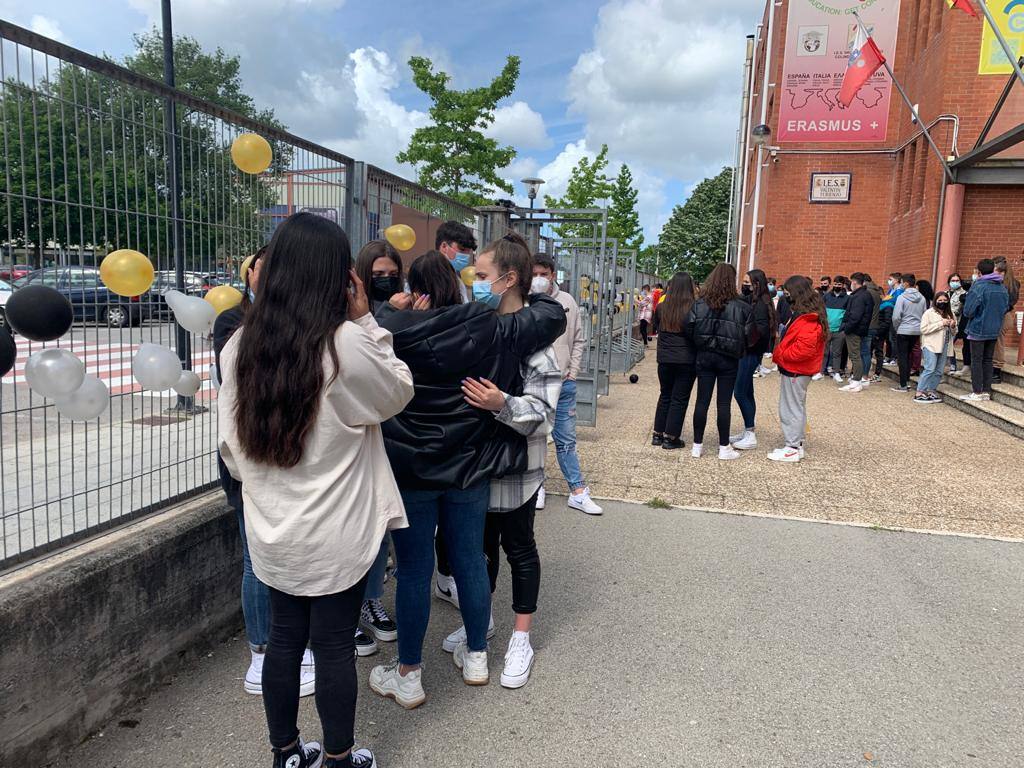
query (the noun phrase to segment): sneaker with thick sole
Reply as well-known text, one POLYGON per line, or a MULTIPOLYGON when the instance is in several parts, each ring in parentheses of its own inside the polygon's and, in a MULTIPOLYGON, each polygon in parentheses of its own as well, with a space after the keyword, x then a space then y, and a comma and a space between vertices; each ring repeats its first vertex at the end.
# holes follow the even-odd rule
POLYGON ((871 383, 871 379, 867 378, 861 378, 863 379, 858 380, 862 387, 868 387, 871 383))
POLYGON ((393 642, 397 640, 397 626, 387 612, 379 599, 364 601, 361 610, 361 622, 372 634, 376 640, 386 642, 393 642))
POLYGON ((703 451, 703 445, 699 443, 693 443, 691 451, 691 456, 694 458, 701 458, 703 451))
POLYGON ((890 387, 890 390, 896 392, 901 392, 905 393, 910 391, 908 386, 901 386, 897 385, 897 386, 890 387))
POLYGON ((740 458, 741 454, 733 446, 730 445, 726 446, 720 446, 718 458, 721 460, 734 460, 740 458))
POLYGON ((735 444, 737 442, 741 440, 745 437, 747 433, 747 429, 745 429, 739 433, 731 434, 729 440, 731 444, 735 444))
POLYGON ((929 392, 928 395, 929 401, 935 403, 943 403, 943 398, 938 393, 934 392, 929 392))
MULTIPOLYGON (((467 639, 465 626, 463 625, 449 635, 443 640, 442 645, 443 650, 448 653, 453 653, 456 647, 461 643, 465 643, 467 639)), ((496 631, 492 612, 489 621, 488 630, 486 636, 489 641, 495 634, 496 631)))
POLYGON ((664 439, 664 435, 657 433, 652 434, 651 445, 655 447, 663 446, 664 439))
POLYGON ((379 649, 376 641, 373 636, 363 631, 363 629, 357 627, 355 634, 355 645, 356 655, 360 657, 370 656, 378 652, 379 649))
POLYGON ((465 641, 457 645, 453 652, 453 659, 455 666, 461 670, 464 682, 468 685, 475 686, 482 686, 489 684, 488 656, 486 651, 470 651, 465 641))
POLYGON ((663 450, 677 450, 684 447, 684 442, 679 438, 675 438, 665 437, 661 446, 663 450))
POLYGON ((959 400, 967 402, 981 402, 990 400, 990 395, 987 393, 973 393, 965 395, 959 397, 959 400))
POLYGON ((538 510, 544 510, 546 503, 546 494, 545 490, 542 485, 538 490, 537 495, 537 499, 535 509, 538 510))
POLYGON ((349 758, 326 758, 323 764, 323 768, 348 768, 349 764, 353 768, 378 768, 373 754, 370 750, 363 748, 358 749, 353 749, 349 758))
POLYGON ((603 509, 591 499, 589 488, 585 488, 581 493, 571 493, 568 498, 567 504, 569 508, 581 511, 589 515, 596 516, 603 514, 603 509))
POLYGON ((422 668, 410 672, 403 677, 399 671, 399 663, 397 659, 390 664, 377 666, 372 669, 369 678, 369 685, 372 690, 383 697, 392 699, 405 709, 413 709, 424 703, 426 698, 422 683, 422 668))
POLYGON ((731 442, 734 449, 741 450, 748 450, 756 448, 758 444, 755 431, 747 430, 739 440, 731 442))
POLYGON ((459 601, 456 583, 452 576, 445 576, 441 574, 437 574, 434 585, 434 596, 439 599, 448 602, 455 607, 459 608, 459 601))
POLYGON ((927 404, 931 402, 929 397, 927 393, 923 392, 919 392, 914 396, 913 401, 915 403, 922 403, 927 404))
POLYGON ((294 746, 285 750, 272 749, 274 759, 273 768, 321 768, 323 761, 323 752, 320 744, 316 742, 304 743, 300 737, 294 746))
POLYGON ((257 651, 251 650, 251 662, 244 679, 244 689, 246 693, 253 695, 262 695, 262 670, 265 654, 257 651))
POLYGON ((304 653, 300 669, 300 687, 299 692, 301 698, 315 694, 315 662, 313 654, 311 650, 307 648, 304 653))
POLYGON ((852 393, 858 393, 864 390, 864 386, 858 381, 856 382, 851 382, 845 386, 839 388, 839 391, 847 392, 852 393))
POLYGON ((843 381, 843 377, 841 373, 836 372, 832 374, 832 376, 833 380, 837 383, 842 383, 843 381))
POLYGON ((785 447, 776 449, 770 452, 767 457, 770 460, 778 462, 793 463, 799 462, 804 456, 802 448, 785 447))
POLYGON ((820 380, 824 378, 824 374, 823 374, 819 372, 815 374, 811 377, 812 381, 816 381, 820 380))
POLYGON ((510 689, 517 689, 526 685, 529 680, 534 659, 534 652, 531 645, 528 633, 513 632, 505 657, 504 668, 500 678, 501 686, 510 689))

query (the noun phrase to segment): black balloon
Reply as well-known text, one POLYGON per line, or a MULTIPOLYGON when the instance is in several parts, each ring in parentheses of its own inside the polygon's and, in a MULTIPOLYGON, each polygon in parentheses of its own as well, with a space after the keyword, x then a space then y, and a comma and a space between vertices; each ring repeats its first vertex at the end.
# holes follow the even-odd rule
POLYGON ((0 376, 6 375, 13 367, 15 363, 17 351, 15 342, 12 335, 6 327, 0 325, 0 376))
POLYGON ((11 329, 25 338, 35 341, 48 341, 60 338, 70 329, 73 321, 73 309, 67 298, 53 288, 30 285, 15 291, 5 306, 6 317, 11 329))
POLYGON ((638 383, 640 377, 636 374, 631 374, 629 378, 630 383, 634 383, 632 384, 638 383))

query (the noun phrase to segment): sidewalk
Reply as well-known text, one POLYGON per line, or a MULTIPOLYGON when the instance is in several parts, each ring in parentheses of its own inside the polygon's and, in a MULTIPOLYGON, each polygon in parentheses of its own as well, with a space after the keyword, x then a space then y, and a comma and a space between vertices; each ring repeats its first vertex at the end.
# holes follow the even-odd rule
MULTIPOLYGON (((1024 745, 1024 678, 1016 672, 1024 652, 1024 548, 1017 544, 882 531, 608 503, 603 518, 587 518, 552 497, 537 521, 545 578, 534 638, 537 654, 534 678, 524 690, 506 691, 496 683, 510 627, 507 565, 503 566, 496 606, 497 635, 491 645, 491 685, 477 689, 465 686, 439 642, 459 621, 455 609, 435 600, 424 662, 428 702, 410 713, 368 691, 365 681, 372 665, 392 657, 393 647, 359 663, 358 742, 376 750, 381 768, 696 766, 711 768, 830 768, 869 766, 880 768, 1017 768, 1024 745)), ((249 658, 244 640, 235 637, 195 664, 64 758, 59 765, 164 768, 270 766, 261 699, 243 694, 241 680, 249 658)), ((300 706, 300 727, 308 740, 321 736, 311 697, 300 706)))
MULTIPOLYGON (((613 376, 609 397, 599 399, 598 428, 578 428, 580 461, 594 496, 645 502, 657 497, 676 505, 860 523, 870 525, 1024 538, 1024 473, 1017 471, 1024 451, 1021 441, 945 405, 916 405, 910 395, 891 392, 888 378, 858 394, 841 392, 830 378, 812 383, 808 397, 809 429, 806 460, 798 464, 780 464, 766 460, 767 451, 783 444, 778 417, 778 373, 755 381, 759 447, 730 462, 717 460, 714 401, 710 410, 704 457, 698 460, 690 456, 694 391, 683 427, 684 450, 668 451, 650 446, 650 432, 659 392, 654 343, 636 371, 640 381, 634 385, 621 375, 613 376)), ((549 491, 565 489, 551 445, 547 470, 549 491)), ((743 429, 737 405, 732 402, 732 432, 743 429)))

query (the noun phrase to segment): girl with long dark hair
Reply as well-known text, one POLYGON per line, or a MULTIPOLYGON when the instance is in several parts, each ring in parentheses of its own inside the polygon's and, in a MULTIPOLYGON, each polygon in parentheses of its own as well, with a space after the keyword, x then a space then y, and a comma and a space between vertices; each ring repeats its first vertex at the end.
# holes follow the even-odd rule
POLYGON ((783 289, 793 309, 793 317, 786 327, 773 353, 773 359, 778 365, 780 377, 779 415, 785 442, 784 446, 769 453, 768 458, 773 461, 795 463, 804 458, 804 442, 806 431, 806 397, 811 378, 819 373, 820 365, 830 330, 829 321, 822 296, 807 277, 793 275, 785 282, 783 289))
POLYGON ((927 309, 921 319, 921 343, 924 368, 918 382, 914 402, 927 404, 943 402, 936 389, 942 379, 944 363, 952 350, 953 339, 956 333, 957 321, 952 311, 950 296, 947 292, 941 291, 935 294, 932 306, 927 309))
POLYGON ((221 453, 233 477, 242 481, 246 529, 254 573, 269 587, 272 610, 270 636, 262 672, 263 696, 276 768, 325 765, 334 768, 373 765, 373 756, 366 750, 352 751, 357 690, 354 641, 369 567, 377 556, 385 530, 406 525, 402 502, 385 453, 380 424, 402 410, 413 395, 411 371, 392 353, 390 335, 373 321, 363 283, 352 273, 348 237, 335 223, 310 213, 295 213, 276 229, 262 269, 257 299, 220 355, 223 371, 218 420, 221 453), (300 664, 308 642, 317 661, 316 705, 324 731, 323 755, 319 744, 303 744, 297 726, 300 664))
POLYGON ((686 334, 685 326, 696 299, 694 282, 688 273, 679 272, 670 280, 665 300, 656 309, 660 331, 657 353, 658 372, 660 391, 654 421, 652 445, 668 450, 680 449, 684 444, 681 438, 683 421, 697 375, 695 351, 692 341, 686 334))
POLYGON ((736 291, 736 269, 727 263, 720 263, 713 270, 702 287, 700 296, 691 310, 686 329, 696 349, 698 393, 694 414, 694 441, 691 454, 697 459, 703 454, 703 441, 711 399, 717 385, 717 423, 719 438, 719 459, 728 460, 739 458, 740 454, 729 444, 730 408, 740 359, 745 355, 755 334, 751 305, 739 298, 736 291))
POLYGON ((763 270, 755 269, 744 274, 741 287, 744 298, 751 306, 756 338, 739 362, 734 390, 734 395, 744 421, 744 431, 730 437, 730 442, 736 449, 743 450, 753 449, 758 445, 755 432, 756 406, 753 378, 765 355, 773 345, 778 331, 777 312, 769 292, 767 279, 763 270))
POLYGON ((360 250, 355 262, 355 272, 367 289, 371 304, 371 309, 374 313, 394 295, 403 291, 403 265, 398 251, 385 240, 374 240, 367 243, 360 250))

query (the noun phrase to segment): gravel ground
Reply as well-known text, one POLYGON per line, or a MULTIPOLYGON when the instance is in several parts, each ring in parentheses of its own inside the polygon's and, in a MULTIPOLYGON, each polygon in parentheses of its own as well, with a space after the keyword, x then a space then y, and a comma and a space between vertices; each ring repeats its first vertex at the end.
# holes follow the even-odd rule
MULTIPOLYGON (((717 460, 713 402, 703 459, 691 458, 693 394, 682 432, 688 447, 674 452, 650 446, 650 433, 658 392, 654 345, 638 368, 639 382, 633 385, 623 376, 613 376, 609 397, 600 399, 597 428, 578 428, 578 444, 582 467, 594 496, 646 502, 658 498, 679 506, 860 523, 877 526, 1024 538, 1024 473, 1012 471, 1024 455, 1024 442, 945 405, 922 406, 911 402, 912 395, 892 392, 887 378, 858 394, 842 393, 829 378, 812 383, 808 397, 809 431, 806 460, 798 464, 780 464, 766 460, 767 451, 783 443, 778 417, 778 374, 755 380, 759 446, 734 462, 717 460)), ((547 468, 549 491, 564 489, 552 445, 547 468)), ((742 429, 738 408, 733 400, 733 433, 742 429)))

